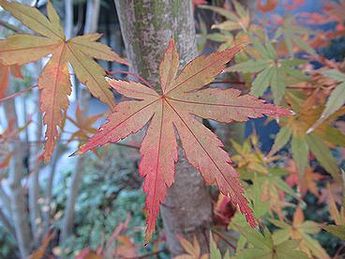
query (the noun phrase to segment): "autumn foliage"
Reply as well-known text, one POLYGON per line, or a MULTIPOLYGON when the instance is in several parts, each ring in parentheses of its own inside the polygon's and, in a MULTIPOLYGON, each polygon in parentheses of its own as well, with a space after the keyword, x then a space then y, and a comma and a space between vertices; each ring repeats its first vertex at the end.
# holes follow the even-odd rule
MULTIPOLYGON (((17 97, 24 92, 13 93, 13 78, 25 79, 21 72, 26 64, 49 57, 37 79, 40 112, 45 129, 42 150, 38 150, 35 158, 49 165, 64 130, 66 119, 77 128, 66 142, 78 142, 77 150, 69 151, 71 155, 84 158, 95 155, 101 160, 104 148, 115 143, 139 149, 140 157, 138 172, 144 180, 146 227, 144 243, 165 241, 155 230, 160 209, 175 178, 175 165, 182 156, 198 171, 206 183, 214 187, 214 225, 211 229, 208 253, 203 253, 197 238, 187 239, 181 235, 178 239, 186 253, 176 258, 293 258, 329 258, 331 249, 325 250, 320 235, 332 236, 339 241, 338 252, 331 251, 333 258, 339 258, 345 237, 344 171, 340 168, 344 161, 345 131, 342 119, 345 114, 345 64, 342 57, 336 60, 326 58, 320 49, 328 46, 331 39, 335 40, 345 35, 345 1, 325 1, 322 13, 301 13, 295 16, 276 14, 277 8, 283 7, 285 12, 297 10, 305 1, 257 0, 254 7, 260 18, 255 17, 248 8, 236 1, 224 6, 207 5, 207 1, 192 1, 196 12, 200 52, 208 47, 214 49, 212 53, 200 55, 181 67, 179 51, 175 44, 176 37, 169 39, 159 67, 159 86, 153 86, 139 75, 128 72, 128 79, 118 78, 98 64, 95 60, 103 60, 130 66, 130 62, 118 55, 106 45, 98 42, 102 35, 97 33, 81 35, 66 39, 60 19, 51 2, 47 2, 47 16, 35 8, 12 1, 0 0, 0 6, 34 33, 15 33, 0 41, 0 104, 17 97), (231 139, 231 146, 226 146, 217 134, 217 126, 209 126, 205 121, 212 121, 212 125, 242 123, 260 118, 277 127, 271 146, 264 148, 259 135, 268 128, 263 124, 261 130, 254 130, 245 140, 231 139), (69 100, 72 90, 73 75, 85 86, 93 96, 108 106, 107 121, 97 129, 93 126, 104 114, 87 116, 79 104, 74 115, 68 115, 69 100), (321 25, 333 23, 333 31, 318 31, 309 28, 310 23, 321 25), (323 207, 323 220, 311 215, 308 206, 323 207), (126 138, 139 132, 145 132, 141 142, 127 143, 126 138), (238 232, 240 237, 230 241, 228 228, 238 232), (204 17, 217 17, 212 23, 204 17), (115 96, 121 96, 121 101, 117 102, 115 96)), ((134 258, 139 256, 137 244, 128 235, 130 216, 95 251, 87 247, 80 251, 76 258, 102 258, 109 254, 119 258, 134 258), (113 245, 119 249, 112 250, 113 245)), ((21 127, 12 119, 8 119, 7 126, 0 135, 0 144, 4 146, 0 151, 0 170, 9 170, 11 161, 17 154, 13 152, 12 143, 20 140, 20 133, 31 125, 30 119, 21 127)), ((49 231, 39 239, 41 244, 32 249, 32 258, 42 258, 59 233, 49 231)))

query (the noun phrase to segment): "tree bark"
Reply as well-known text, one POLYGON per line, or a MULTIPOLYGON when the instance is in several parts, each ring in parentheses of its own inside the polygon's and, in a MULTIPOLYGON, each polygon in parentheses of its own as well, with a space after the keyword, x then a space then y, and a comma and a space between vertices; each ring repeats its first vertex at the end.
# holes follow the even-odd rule
MULTIPOLYGON (((120 21, 121 29, 128 57, 131 62, 133 72, 137 73, 148 81, 159 91, 159 66, 164 52, 171 37, 175 39, 181 58, 181 66, 185 64, 197 55, 194 22, 192 4, 191 0, 115 0, 116 7, 120 21)), ((168 245, 172 255, 175 256, 184 252, 176 236, 181 234, 189 239, 196 236, 204 253, 208 248, 208 235, 212 218, 212 203, 208 190, 199 174, 185 159, 183 153, 180 148, 179 153, 179 161, 176 166, 175 182, 168 192, 164 205, 161 206, 161 213, 167 238, 168 245)))

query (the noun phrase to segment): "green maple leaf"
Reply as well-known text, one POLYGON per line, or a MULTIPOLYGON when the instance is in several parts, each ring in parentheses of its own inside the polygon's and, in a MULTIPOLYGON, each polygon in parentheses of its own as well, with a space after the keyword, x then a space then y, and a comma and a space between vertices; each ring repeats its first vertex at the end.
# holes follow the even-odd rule
POLYGON ((306 80, 307 78, 301 71, 297 69, 297 66, 305 62, 298 59, 280 59, 277 54, 271 42, 267 41, 263 44, 257 39, 252 38, 254 50, 260 54, 247 61, 234 65, 225 71, 232 72, 253 73, 257 74, 252 82, 251 94, 255 96, 263 96, 266 90, 270 87, 273 95, 273 99, 276 104, 280 103, 285 93, 287 85, 289 84, 306 80))
MULTIPOLYGON (((291 146, 292 157, 296 163, 299 173, 302 176, 309 163, 309 153, 311 152, 322 166, 332 175, 335 180, 340 180, 339 168, 336 159, 333 157, 329 146, 345 146, 345 135, 339 130, 332 125, 337 118, 345 113, 345 109, 341 109, 320 124, 320 126, 309 134, 308 130, 320 117, 320 115, 323 110, 323 106, 314 103, 316 97, 312 96, 301 103, 295 102, 292 105, 297 114, 287 120, 282 119, 280 123, 282 126, 276 137, 275 141, 269 154, 273 154, 290 142, 291 146)), ((291 93, 289 93, 288 99, 293 99, 296 97, 291 93)))
POLYGON ((317 234, 320 230, 320 226, 316 222, 304 220, 303 210, 299 207, 297 207, 291 224, 282 221, 274 220, 270 221, 275 225, 281 229, 274 231, 273 237, 277 243, 282 244, 290 239, 298 241, 300 249, 305 252, 310 256, 314 256, 320 258, 329 258, 326 252, 322 247, 317 240, 313 239, 311 235, 317 234))
POLYGON ((289 16, 284 19, 283 18, 283 23, 281 27, 279 27, 275 34, 275 39, 278 39, 279 37, 283 37, 286 46, 290 55, 290 56, 294 56, 294 53, 293 46, 296 46, 302 50, 303 50, 312 55, 317 55, 316 51, 307 44, 303 38, 303 36, 309 37, 311 33, 310 30, 298 25, 294 17, 293 16, 289 16))
POLYGON ((241 234, 241 238, 245 240, 249 245, 245 248, 238 247, 238 250, 234 258, 243 259, 252 259, 256 258, 273 259, 288 259, 293 258, 308 259, 307 255, 301 251, 298 250, 299 242, 295 240, 287 240, 283 242, 278 243, 269 231, 266 228, 262 234, 258 231, 247 227, 241 222, 243 220, 237 217, 231 225, 233 228, 241 234))
POLYGON ((321 115, 319 119, 308 131, 309 132, 313 131, 313 130, 324 122, 327 118, 333 114, 342 107, 345 103, 345 74, 337 70, 327 70, 322 73, 326 76, 339 82, 339 83, 329 96, 324 110, 321 115))

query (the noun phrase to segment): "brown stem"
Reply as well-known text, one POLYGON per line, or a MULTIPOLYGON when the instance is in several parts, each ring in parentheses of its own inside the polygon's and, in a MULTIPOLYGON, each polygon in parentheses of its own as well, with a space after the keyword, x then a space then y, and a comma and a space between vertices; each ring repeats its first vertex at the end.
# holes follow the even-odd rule
POLYGON ((217 230, 213 230, 213 233, 220 237, 223 241, 229 245, 234 251, 236 251, 236 247, 229 241, 219 232, 217 230))
POLYGON ((24 33, 24 31, 13 25, 6 22, 2 20, 0 20, 0 26, 2 26, 14 32, 19 33, 24 33))
POLYGON ((6 101, 16 97, 22 94, 30 91, 39 85, 34 85, 28 88, 24 88, 26 89, 21 90, 18 92, 12 94, 0 99, 0 102, 6 101))
POLYGON ((112 71, 107 71, 107 73, 112 75, 115 74, 126 74, 134 77, 143 82, 143 83, 151 88, 153 88, 153 86, 151 86, 149 82, 137 74, 129 71, 119 70, 114 70, 112 71))

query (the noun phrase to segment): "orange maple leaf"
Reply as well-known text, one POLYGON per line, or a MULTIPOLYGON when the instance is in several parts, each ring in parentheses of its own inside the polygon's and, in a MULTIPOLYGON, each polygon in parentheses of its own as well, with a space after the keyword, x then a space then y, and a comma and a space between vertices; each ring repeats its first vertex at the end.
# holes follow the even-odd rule
POLYGON ((23 78, 23 77, 20 70, 20 66, 16 65, 10 65, 12 66, 5 65, 0 63, 0 99, 4 97, 5 97, 7 89, 9 85, 9 78, 10 74, 17 78, 23 78))
POLYGON ((263 5, 262 0, 257 0, 257 7, 260 11, 265 12, 269 12, 275 9, 278 3, 278 0, 266 0, 266 3, 264 4, 263 5))
POLYGON ((127 62, 121 58, 108 47, 95 41, 102 37, 98 33, 79 36, 66 40, 63 30, 60 24, 60 20, 55 10, 49 0, 47 6, 48 18, 34 8, 17 3, 9 2, 5 0, 0 0, 0 5, 29 28, 42 36, 23 34, 14 34, 4 40, 0 40, 0 61, 6 65, 23 64, 30 63, 50 54, 52 55, 48 63, 42 72, 38 80, 38 86, 41 91, 40 98, 40 107, 43 114, 43 120, 47 127, 45 134, 46 138, 46 142, 44 156, 45 161, 48 161, 54 149, 58 137, 60 133, 58 129, 63 127, 64 116, 69 104, 68 97, 71 92, 71 85, 68 64, 71 64, 79 81, 85 84, 93 95, 112 108, 114 104, 114 98, 104 77, 105 71, 93 59, 102 59, 126 64, 127 62))
POLYGON ((288 161, 287 170, 288 171, 290 175, 286 178, 286 182, 292 187, 296 185, 298 185, 300 189, 302 196, 304 196, 307 192, 308 191, 313 194, 317 197, 319 198, 320 197, 320 193, 319 189, 317 185, 318 182, 325 178, 324 176, 318 173, 313 171, 310 167, 306 168, 304 172, 303 176, 300 180, 299 177, 298 170, 296 164, 293 160, 288 161))
POLYGON ((238 206, 251 226, 256 226, 256 221, 244 195, 237 171, 230 165, 231 161, 228 154, 222 149, 223 145, 216 135, 204 126, 195 116, 222 122, 245 121, 249 118, 256 118, 264 115, 279 116, 285 116, 291 114, 288 110, 267 104, 253 96, 247 95, 241 95, 240 91, 232 89, 203 88, 208 84, 224 69, 226 65, 243 46, 238 46, 205 56, 201 56, 188 63, 178 75, 179 57, 173 40, 171 40, 160 65, 160 72, 161 94, 140 83, 117 80, 109 80, 110 85, 115 88, 117 92, 133 100, 120 102, 115 108, 115 112, 108 117, 108 122, 102 126, 96 134, 85 145, 80 148, 79 154, 111 142, 117 142, 131 134, 137 132, 149 122, 147 132, 140 149, 142 158, 139 167, 140 174, 145 177, 144 190, 147 194, 146 202, 147 220, 146 241, 150 239, 155 227, 155 222, 159 212, 159 206, 166 196, 167 188, 172 185, 174 179, 175 163, 178 157, 175 128, 182 143, 186 158, 194 167, 198 169, 208 184, 216 183, 223 194, 230 197, 234 204, 238 206))
POLYGON ((75 115, 75 119, 71 118, 70 116, 66 116, 67 119, 73 123, 76 128, 77 126, 77 131, 74 132, 69 139, 69 142, 73 140, 77 140, 82 143, 86 141, 89 136, 97 132, 97 129, 93 126, 97 120, 101 118, 104 114, 100 114, 89 116, 84 115, 84 111, 80 109, 79 104, 76 109, 75 115))

